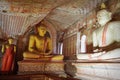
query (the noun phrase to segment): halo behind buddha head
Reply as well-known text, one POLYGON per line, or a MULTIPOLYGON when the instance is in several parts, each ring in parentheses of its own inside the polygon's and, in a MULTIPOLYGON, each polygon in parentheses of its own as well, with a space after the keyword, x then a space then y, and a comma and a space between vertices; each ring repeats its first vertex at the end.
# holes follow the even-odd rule
POLYGON ((47 29, 47 26, 43 24, 38 25, 36 26, 37 28, 40 27, 47 29))

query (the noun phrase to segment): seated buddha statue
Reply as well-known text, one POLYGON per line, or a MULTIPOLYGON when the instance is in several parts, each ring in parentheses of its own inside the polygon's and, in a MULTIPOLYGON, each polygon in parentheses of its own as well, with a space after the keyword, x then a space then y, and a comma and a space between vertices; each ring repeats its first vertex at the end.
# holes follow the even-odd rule
POLYGON ((115 59, 120 58, 120 35, 119 37, 120 33, 120 21, 111 21, 112 17, 111 14, 112 13, 104 9, 99 11, 98 10, 97 17, 98 22, 100 25, 100 27, 94 31, 93 31, 92 35, 93 41, 93 48, 94 46, 93 54, 78 54, 77 57, 79 59, 85 59, 94 60, 92 59, 96 60, 111 59, 115 59))
POLYGON ((47 31, 46 26, 45 25, 41 25, 36 27, 37 31, 37 34, 30 35, 28 49, 29 50, 23 53, 23 57, 26 59, 36 59, 43 60, 58 61, 62 61, 64 57, 63 55, 56 55, 52 54, 52 42, 50 37, 45 36, 45 35, 47 31))

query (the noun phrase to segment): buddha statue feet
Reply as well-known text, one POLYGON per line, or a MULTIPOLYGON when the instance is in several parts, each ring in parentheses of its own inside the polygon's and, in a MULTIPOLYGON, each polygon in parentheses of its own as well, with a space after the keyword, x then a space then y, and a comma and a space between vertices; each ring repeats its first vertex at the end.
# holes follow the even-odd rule
MULTIPOLYGON (((28 56, 30 57, 26 56, 27 57, 24 56, 24 60, 33 60, 46 61, 63 61, 64 57, 63 55, 49 55, 43 56, 39 55, 37 58, 37 54, 36 56, 33 57, 32 55, 32 57, 28 56)), ((23 54, 25 55, 27 54, 23 54)))
POLYGON ((63 61, 64 57, 63 55, 56 55, 52 57, 51 56, 51 61, 63 61))

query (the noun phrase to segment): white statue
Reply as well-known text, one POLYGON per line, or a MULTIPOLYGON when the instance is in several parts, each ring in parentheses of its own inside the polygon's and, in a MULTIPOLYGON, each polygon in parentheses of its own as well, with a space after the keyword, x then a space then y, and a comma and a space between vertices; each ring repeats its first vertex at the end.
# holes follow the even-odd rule
POLYGON ((120 21, 110 21, 111 19, 111 13, 109 11, 105 10, 101 10, 97 13, 97 17, 98 23, 102 26, 100 27, 94 31, 92 35, 93 37, 93 47, 98 47, 98 49, 94 50, 94 53, 92 54, 81 54, 81 53, 77 55, 77 58, 80 59, 87 59, 92 60, 107 59, 120 58, 120 21), (115 50, 113 46, 113 50, 108 51, 104 49, 102 50, 99 50, 100 47, 102 49, 102 47, 106 48, 108 46, 116 42, 118 44, 116 48, 115 47, 115 50))

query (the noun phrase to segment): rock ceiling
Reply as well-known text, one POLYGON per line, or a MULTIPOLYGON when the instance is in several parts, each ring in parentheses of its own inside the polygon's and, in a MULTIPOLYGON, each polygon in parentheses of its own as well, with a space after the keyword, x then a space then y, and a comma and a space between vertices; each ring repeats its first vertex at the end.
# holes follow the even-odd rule
MULTIPOLYGON (((77 21, 82 19, 87 13, 93 9, 98 5, 107 0, 21 0, 23 1, 19 0, 0 0, 0 13, 21 15, 26 15, 30 17, 33 17, 28 20, 33 20, 34 23, 39 17, 38 23, 39 22, 44 19, 45 20, 49 21, 50 22, 54 25, 55 29, 59 31, 59 30, 63 30, 67 28, 71 25, 77 21)), ((32 24, 29 24, 29 26, 33 26, 34 24, 30 23, 32 24)), ((1 24, 2 22, 0 22, 0 26, 2 26, 1 24)), ((0 20, 2 21, 2 19, 0 20)), ((27 29, 26 27, 25 29, 27 29)))

